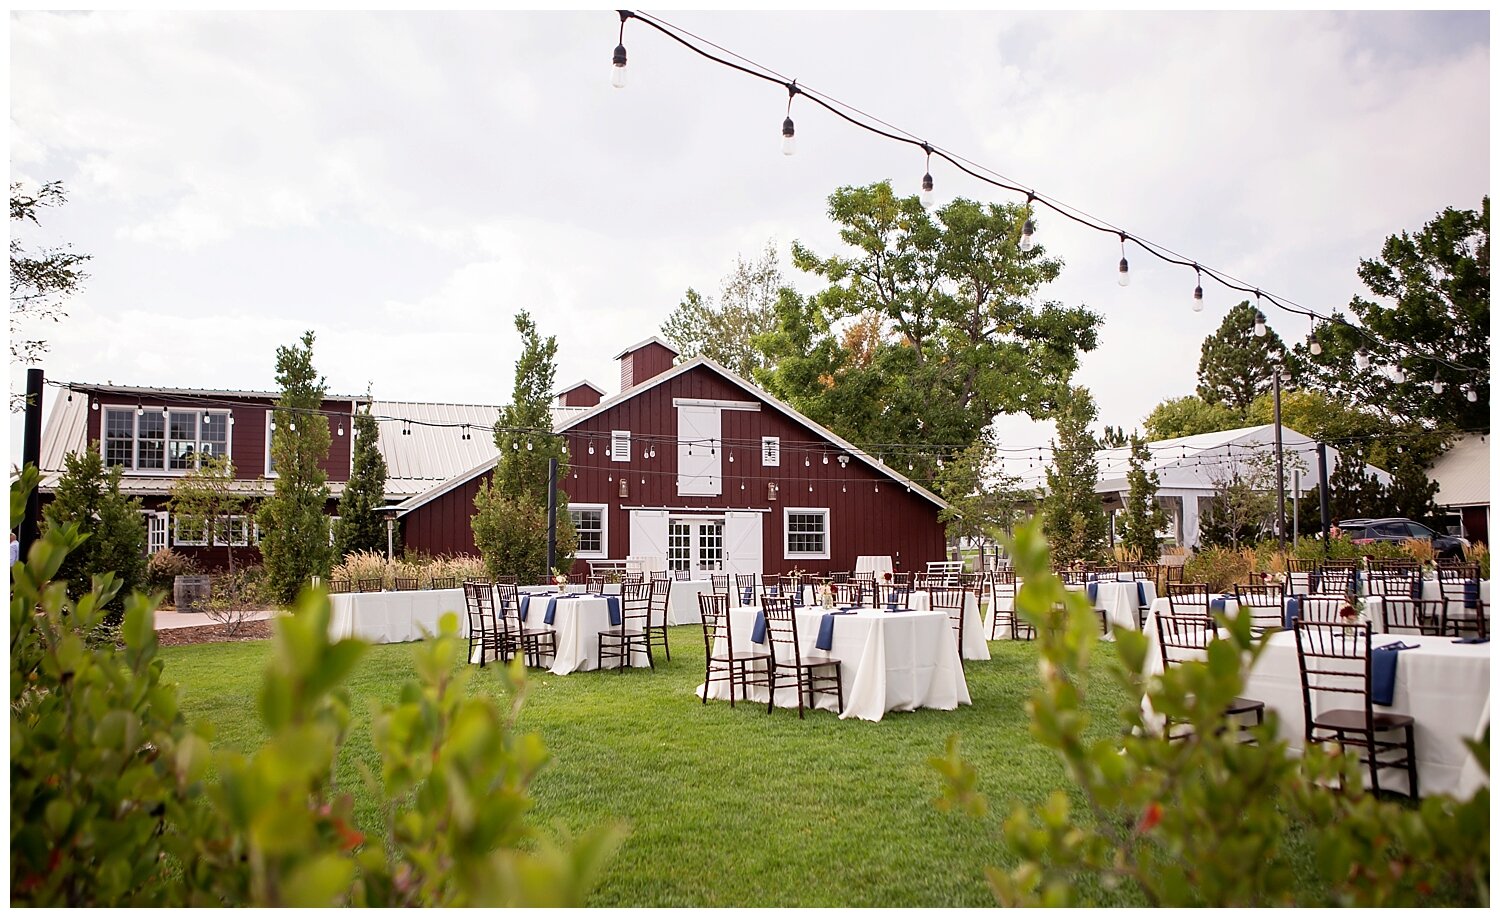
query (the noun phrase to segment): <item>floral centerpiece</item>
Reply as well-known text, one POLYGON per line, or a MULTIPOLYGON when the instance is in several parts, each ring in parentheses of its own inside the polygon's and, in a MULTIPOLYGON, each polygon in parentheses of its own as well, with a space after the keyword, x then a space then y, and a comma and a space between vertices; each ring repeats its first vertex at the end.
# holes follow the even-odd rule
POLYGON ((831 584, 826 583, 819 586, 818 591, 818 596, 821 604, 824 609, 832 609, 834 605, 834 592, 831 584))
POLYGON ((1352 594, 1345 596, 1345 602, 1339 611, 1341 623, 1352 626, 1366 622, 1364 600, 1352 594))
POLYGON ((563 573, 558 569, 554 569, 552 573, 552 579, 554 584, 561 590, 566 590, 569 582, 567 575, 563 573))

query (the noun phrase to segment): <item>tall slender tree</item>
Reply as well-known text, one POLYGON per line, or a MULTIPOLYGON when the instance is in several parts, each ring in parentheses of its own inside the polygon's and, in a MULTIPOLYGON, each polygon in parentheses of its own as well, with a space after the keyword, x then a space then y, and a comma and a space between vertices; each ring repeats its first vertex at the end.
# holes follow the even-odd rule
POLYGON ((357 551, 382 551, 386 545, 385 523, 377 512, 384 503, 388 467, 379 448, 379 430, 377 422, 367 410, 355 412, 351 425, 352 449, 351 472, 340 502, 340 517, 335 526, 335 557, 340 558, 357 551))
POLYGON ((313 366, 314 333, 308 330, 297 344, 276 349, 276 379, 282 390, 273 415, 271 454, 276 475, 273 494, 262 503, 258 515, 262 531, 260 546, 266 570, 268 590, 282 602, 290 602, 313 576, 327 578, 332 554, 329 520, 325 510, 330 494, 322 464, 326 461, 332 440, 327 418, 320 412, 326 393, 326 383, 313 366))
POLYGON ((1167 523, 1166 514, 1156 501, 1160 483, 1159 476, 1147 467, 1152 457, 1145 441, 1138 434, 1131 434, 1128 441, 1131 451, 1127 475, 1129 490, 1119 522, 1123 546, 1131 557, 1154 564, 1161 556, 1161 531, 1167 523))
POLYGON ((1056 413, 1057 436, 1053 443, 1053 460, 1046 472, 1046 490, 1041 509, 1044 530, 1050 543, 1055 563, 1064 564, 1101 558, 1104 552, 1108 524, 1097 491, 1098 468, 1096 456, 1097 442, 1088 429, 1097 414, 1093 401, 1086 388, 1074 386, 1056 413))
MULTIPOLYGON (((493 432, 500 457, 490 481, 481 484, 475 498, 476 512, 471 519, 475 541, 491 575, 514 574, 524 583, 542 581, 546 575, 546 530, 549 459, 557 459, 559 481, 567 478, 568 460, 563 439, 552 433, 551 401, 555 385, 556 337, 541 338, 529 313, 523 311, 514 318, 523 349, 517 361, 512 400, 501 412, 493 432)), ((557 488, 557 538, 555 566, 564 571, 571 567, 577 539, 568 510, 567 493, 557 488)))
POLYGON ((175 481, 172 486, 169 507, 179 531, 197 531, 203 534, 205 543, 210 549, 220 546, 225 548, 228 573, 232 576, 235 570, 233 548, 236 537, 232 521, 244 512, 246 496, 235 488, 235 474, 233 466, 227 457, 206 455, 200 457, 200 465, 175 481))
POLYGON ((1268 326, 1263 337, 1253 334, 1258 310, 1247 301, 1242 301, 1227 312, 1217 331, 1203 341, 1198 371, 1198 395, 1205 403, 1228 406, 1244 417, 1257 397, 1271 391, 1275 369, 1286 357, 1286 348, 1276 332, 1268 326))

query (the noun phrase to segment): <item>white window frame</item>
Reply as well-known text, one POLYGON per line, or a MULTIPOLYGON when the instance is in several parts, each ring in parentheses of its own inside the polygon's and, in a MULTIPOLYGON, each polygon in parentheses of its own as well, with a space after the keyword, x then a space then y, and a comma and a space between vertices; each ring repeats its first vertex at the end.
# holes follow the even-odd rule
POLYGON ((829 508, 801 507, 785 507, 783 511, 783 556, 788 559, 828 560, 831 556, 831 513, 829 508), (790 517, 795 514, 800 515, 821 515, 823 520, 823 550, 819 552, 795 552, 790 549, 790 517))
POLYGON ((167 412, 163 417, 162 468, 140 468, 139 463, 139 420, 142 415, 137 413, 138 404, 101 404, 99 434, 98 439, 100 455, 107 468, 116 467, 108 464, 107 441, 108 411, 119 411, 127 413, 131 419, 130 462, 120 467, 132 475, 172 477, 184 476, 194 469, 172 469, 170 453, 170 413, 192 412, 195 416, 195 442, 199 448, 195 455, 195 469, 201 467, 203 435, 202 414, 224 414, 226 433, 224 458, 233 463, 233 434, 232 413, 231 409, 174 405, 146 407, 144 411, 167 412))
POLYGON ((766 467, 780 467, 780 450, 779 437, 762 437, 761 446, 761 466, 766 467))
POLYGON ((631 458, 631 430, 611 430, 610 458, 614 462, 629 462, 631 458), (623 450, 620 448, 623 443, 623 450))
MULTIPOLYGON (((215 542, 214 547, 249 547, 260 542, 258 522, 253 514, 246 514, 234 514, 227 518, 226 525, 232 525, 235 520, 245 520, 244 530, 245 540, 229 542, 215 542)), ((206 520, 205 525, 204 538, 200 540, 185 540, 180 537, 181 514, 172 516, 170 530, 172 546, 197 547, 209 547, 206 520)))
POLYGON ((272 425, 274 421, 274 409, 267 409, 265 413, 265 443, 263 463, 263 477, 270 479, 279 477, 279 473, 272 470, 272 425))
POLYGON ((593 552, 578 550, 575 556, 580 559, 607 559, 609 547, 609 506, 605 504, 570 503, 568 508, 570 515, 574 511, 599 511, 601 522, 600 529, 601 547, 599 551, 593 552))

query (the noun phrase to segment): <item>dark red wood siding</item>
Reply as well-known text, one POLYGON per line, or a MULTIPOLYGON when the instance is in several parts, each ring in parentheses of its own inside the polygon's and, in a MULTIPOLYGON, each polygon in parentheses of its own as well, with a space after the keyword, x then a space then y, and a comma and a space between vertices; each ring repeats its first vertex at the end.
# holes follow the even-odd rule
POLYGON ((565 407, 579 407, 590 408, 598 405, 601 400, 603 393, 587 383, 581 383, 561 393, 559 397, 561 405, 565 407))
MULTIPOLYGON (((230 410, 232 414, 229 451, 237 479, 254 480, 265 474, 266 437, 268 432, 266 416, 275 403, 271 398, 252 399, 206 394, 189 399, 166 396, 142 396, 138 402, 144 409, 160 411, 162 407, 215 411, 230 410)), ((321 465, 330 481, 348 481, 350 467, 350 415, 355 407, 350 401, 324 401, 323 410, 331 413, 328 420, 331 440, 328 456, 321 465), (337 433, 342 425, 343 437, 337 433)), ((99 440, 104 407, 136 406, 138 399, 133 395, 104 392, 89 394, 100 402, 101 410, 88 412, 87 437, 89 444, 99 440)), ((164 488, 169 488, 172 476, 164 475, 164 488)))
POLYGON ((621 392, 625 391, 670 370, 674 365, 676 354, 668 348, 653 341, 621 356, 621 392))
MULTIPOLYGON (((762 564, 768 574, 794 567, 818 572, 852 570, 858 555, 891 555, 898 569, 917 570, 945 557, 945 534, 936 505, 852 456, 845 467, 837 461, 843 450, 764 402, 759 411, 723 410, 720 433, 728 455, 721 464, 725 484, 719 497, 677 495, 677 398, 759 402, 758 396, 701 365, 613 407, 567 431, 572 467, 561 488, 573 503, 609 505, 607 556, 624 559, 630 552, 629 507, 722 511, 726 509, 771 509, 763 518, 762 564), (783 507, 829 508, 829 560, 783 560, 783 507), (632 441, 631 461, 616 463, 604 454, 613 430, 629 430, 632 441), (781 466, 762 467, 759 444, 765 435, 781 438, 781 466), (780 485, 776 500, 767 500, 769 482, 780 485), (619 497, 620 478, 627 481, 628 497, 619 497)), ((403 520, 406 545, 432 553, 474 553, 469 517, 473 514, 473 496, 487 472, 409 513, 403 520)), ((573 573, 582 574, 588 565, 579 561, 573 573)))

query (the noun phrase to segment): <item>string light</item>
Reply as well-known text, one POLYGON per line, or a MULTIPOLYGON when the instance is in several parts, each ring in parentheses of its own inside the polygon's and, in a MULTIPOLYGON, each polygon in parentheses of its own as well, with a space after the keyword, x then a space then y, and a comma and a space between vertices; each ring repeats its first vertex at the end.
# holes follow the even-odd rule
POLYGON ((143 416, 144 412, 143 407, 138 400, 137 409, 137 416, 139 417, 143 416))
POLYGON ((1393 382, 1399 385, 1404 383, 1406 379, 1406 375, 1398 363, 1391 363, 1389 371, 1389 376, 1393 382))
POLYGON ((344 436, 344 429, 342 421, 340 421, 337 426, 337 436, 342 437, 344 436))
POLYGON ((1195 312, 1200 312, 1204 309, 1203 298, 1203 290, 1201 284, 1201 270, 1196 264, 1194 267, 1197 279, 1197 283, 1193 292, 1192 301, 1192 310, 1195 312))
POLYGON ((1477 392, 1475 388, 1467 384, 1463 386, 1467 401, 1472 403, 1477 402, 1478 398, 1477 392))
POLYGON ((1322 352, 1322 347, 1316 336, 1317 331, 1316 320, 1309 316, 1310 330, 1308 337, 1308 345, 1309 353, 1313 356, 1319 356, 1322 352))
POLYGON ((1368 368, 1370 364, 1370 359, 1368 351, 1364 348, 1360 348, 1356 351, 1355 358, 1355 364, 1357 369, 1364 370, 1368 368))
POLYGON ((1129 266, 1127 258, 1125 256, 1125 243, 1128 237, 1124 232, 1120 233, 1121 258, 1119 262, 1118 273, 1118 284, 1123 287, 1129 285, 1130 281, 1129 266))
POLYGON ((1023 252, 1030 252, 1035 246, 1034 236, 1035 230, 1032 207, 1035 197, 1034 193, 1028 192, 1026 203, 1026 219, 1024 220, 1019 248, 1023 252))
MULTIPOLYGON (((622 19, 629 15, 677 42, 701 57, 759 79, 785 86, 789 93, 787 117, 783 125, 783 150, 789 156, 794 150, 792 139, 795 133, 790 117, 790 96, 800 94, 828 112, 865 131, 934 153, 961 172, 991 186, 1026 196, 1028 217, 1023 227, 1021 251, 1030 251, 1033 241, 1032 205, 1038 201, 1065 218, 1093 230, 1128 237, 1149 254, 1165 262, 1193 268, 1230 289, 1249 293, 1255 290, 1232 276, 1200 265, 1163 246, 1149 242, 1099 221, 1081 210, 1013 183, 991 169, 931 145, 910 132, 866 114, 853 106, 816 91, 801 87, 771 69, 733 52, 726 52, 751 66, 746 67, 706 50, 702 45, 711 44, 653 15, 621 11, 622 19)), ((1402 349, 1412 356, 1447 364, 1455 371, 1477 373, 1476 368, 1462 365, 1442 357, 1422 353, 1401 342, 1385 342, 1367 329, 1353 324, 1338 315, 1324 316, 1290 301, 1266 295, 1278 309, 1342 325, 1371 342, 1402 349)), ((1128 285, 1128 267, 1122 246, 1122 270, 1118 279, 1121 286, 1128 285)))
POLYGON ((795 80, 787 84, 788 96, 786 116, 782 126, 782 139, 781 152, 786 156, 794 155, 796 151, 795 128, 793 121, 790 116, 790 109, 793 99, 799 92, 795 80))
POLYGON ((1260 338, 1266 337, 1267 333, 1266 318, 1263 312, 1257 310, 1255 317, 1253 331, 1255 337, 1260 338))
POLYGON ((933 192, 934 186, 933 180, 930 170, 931 147, 924 143, 923 147, 927 157, 925 173, 921 181, 921 189, 920 202, 924 208, 930 211, 933 207, 935 199, 933 192))
POLYGON ((633 15, 628 11, 621 10, 619 14, 620 18, 620 29, 619 42, 613 52, 611 80, 612 86, 617 89, 623 89, 626 85, 627 52, 623 44, 623 32, 626 21, 633 15))
POLYGON ((1434 394, 1441 395, 1445 388, 1444 382, 1436 376, 1431 383, 1431 389, 1434 394))

